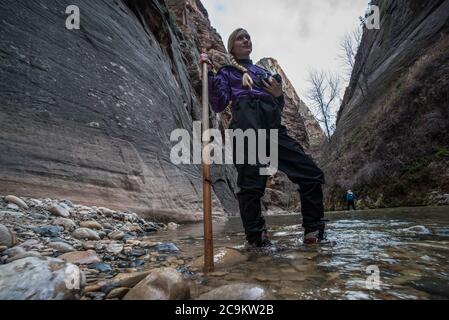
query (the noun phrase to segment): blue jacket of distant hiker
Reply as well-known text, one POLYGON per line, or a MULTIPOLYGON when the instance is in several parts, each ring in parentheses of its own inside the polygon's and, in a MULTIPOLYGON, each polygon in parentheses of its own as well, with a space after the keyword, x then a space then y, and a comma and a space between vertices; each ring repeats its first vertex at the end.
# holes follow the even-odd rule
POLYGON ((249 74, 254 82, 252 89, 243 87, 242 80, 243 75, 241 71, 232 66, 226 66, 222 68, 215 75, 211 70, 208 77, 209 85, 209 99, 213 110, 217 113, 223 112, 232 100, 232 105, 235 105, 241 98, 254 98, 274 103, 279 106, 282 110, 285 104, 284 96, 283 95, 278 98, 273 97, 272 95, 265 90, 261 80, 272 74, 263 68, 253 64, 251 60, 238 60, 239 63, 247 68, 249 74))
POLYGON ((350 192, 351 193, 347 193, 346 197, 346 201, 354 201, 356 197, 354 193, 350 192))

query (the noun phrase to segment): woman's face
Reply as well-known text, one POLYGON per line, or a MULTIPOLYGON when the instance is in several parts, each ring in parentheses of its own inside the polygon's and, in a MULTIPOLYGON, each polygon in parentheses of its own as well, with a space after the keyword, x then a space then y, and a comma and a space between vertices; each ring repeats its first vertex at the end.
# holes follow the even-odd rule
POLYGON ((237 34, 234 44, 232 52, 237 59, 241 59, 248 58, 252 52, 252 42, 249 34, 244 29, 237 34))

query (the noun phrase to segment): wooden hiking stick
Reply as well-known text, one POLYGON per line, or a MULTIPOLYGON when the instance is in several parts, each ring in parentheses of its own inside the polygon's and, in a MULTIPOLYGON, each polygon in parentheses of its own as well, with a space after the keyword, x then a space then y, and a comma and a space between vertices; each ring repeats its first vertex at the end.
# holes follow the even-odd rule
POLYGON ((208 146, 210 142, 209 125, 209 106, 208 83, 208 64, 204 61, 202 64, 202 137, 202 154, 203 188, 203 202, 204 224, 204 270, 206 273, 213 272, 214 268, 213 251, 212 215, 211 194, 211 181, 209 159, 210 154, 209 151, 208 146))

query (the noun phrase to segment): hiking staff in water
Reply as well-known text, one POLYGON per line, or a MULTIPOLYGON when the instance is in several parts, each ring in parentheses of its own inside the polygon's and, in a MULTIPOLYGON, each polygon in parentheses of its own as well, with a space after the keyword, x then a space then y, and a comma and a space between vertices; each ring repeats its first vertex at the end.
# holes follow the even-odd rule
MULTIPOLYGON (((281 115, 285 103, 282 86, 282 78, 278 75, 273 75, 265 69, 255 65, 250 58, 252 51, 252 43, 249 33, 241 28, 234 31, 230 36, 228 42, 228 49, 231 65, 224 66, 216 73, 212 71, 212 64, 207 54, 202 54, 200 62, 207 62, 210 67, 208 75, 211 107, 217 113, 223 112, 228 106, 232 108, 232 118, 229 128, 246 130, 273 129, 278 129, 278 166, 281 171, 287 174, 290 180, 299 186, 303 220, 304 234, 304 243, 318 243, 324 239, 325 224, 323 220, 324 214, 322 186, 325 182, 323 173, 305 152, 301 145, 287 134, 287 128, 281 124, 281 115)), ((234 162, 238 175, 238 183, 239 190, 237 194, 240 213, 249 247, 266 247, 272 245, 265 220, 261 211, 261 199, 264 194, 268 177, 259 173, 260 165, 238 164, 234 162)), ((250 146, 245 143, 245 160, 250 146)))
POLYGON ((203 152, 202 157, 203 185, 203 198, 204 230, 204 272, 213 272, 214 268, 213 253, 213 243, 212 220, 211 183, 210 166, 208 157, 210 152, 204 152, 205 146, 209 144, 210 140, 210 136, 208 135, 209 123, 209 104, 208 81, 208 68, 205 62, 202 65, 202 82, 203 80, 202 89, 202 131, 203 143, 202 148, 203 152))

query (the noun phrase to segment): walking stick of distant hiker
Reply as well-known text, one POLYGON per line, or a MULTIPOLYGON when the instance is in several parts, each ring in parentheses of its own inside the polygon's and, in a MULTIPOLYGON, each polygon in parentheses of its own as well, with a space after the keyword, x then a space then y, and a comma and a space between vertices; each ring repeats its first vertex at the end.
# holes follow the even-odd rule
POLYGON ((207 147, 210 142, 209 123, 209 106, 208 83, 208 66, 206 62, 202 62, 202 140, 202 161, 203 183, 203 202, 204 224, 204 268, 205 272, 212 272, 214 268, 213 253, 212 217, 211 198, 211 189, 210 162, 210 154, 207 147))

